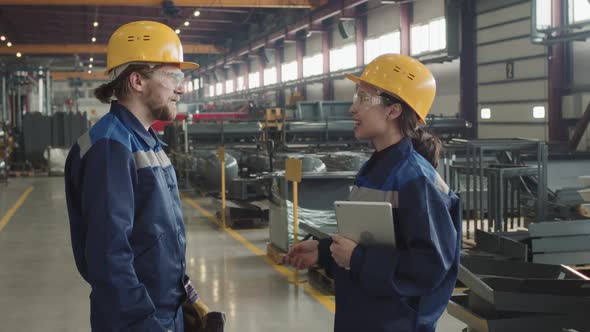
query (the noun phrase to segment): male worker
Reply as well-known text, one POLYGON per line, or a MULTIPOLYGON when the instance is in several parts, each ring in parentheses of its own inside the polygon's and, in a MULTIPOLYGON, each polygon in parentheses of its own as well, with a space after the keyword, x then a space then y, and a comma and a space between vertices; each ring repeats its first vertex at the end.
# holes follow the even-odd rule
POLYGON ((65 168, 66 193, 74 255, 77 267, 83 278, 90 284, 91 324, 93 331, 183 331, 182 304, 187 295, 184 284, 185 268, 185 231, 175 172, 156 135, 150 127, 156 120, 173 120, 177 112, 176 104, 183 93, 184 74, 181 70, 198 68, 197 64, 183 61, 183 50, 178 36, 168 26, 155 22, 141 21, 127 24, 116 30, 109 40, 107 51, 107 70, 110 75, 110 82, 96 89, 95 96, 104 103, 109 103, 112 96, 117 98, 111 104, 110 112, 77 141, 70 151, 65 168))

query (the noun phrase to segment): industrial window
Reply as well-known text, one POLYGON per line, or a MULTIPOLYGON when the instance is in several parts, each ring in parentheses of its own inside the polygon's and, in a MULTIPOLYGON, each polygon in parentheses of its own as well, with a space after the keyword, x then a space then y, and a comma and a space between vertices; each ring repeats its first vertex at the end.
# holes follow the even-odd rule
POLYGON ((587 0, 570 0, 569 5, 569 20, 570 24, 590 20, 590 2, 587 0))
POLYGON ((367 64, 382 54, 393 53, 399 54, 401 51, 401 36, 399 31, 394 32, 390 33, 375 38, 369 39, 365 41, 365 48, 364 52, 365 64, 367 64))
POLYGON ((411 31, 411 51, 412 55, 435 51, 444 49, 446 46, 446 19, 443 17, 431 21, 425 24, 412 26, 411 31))
POLYGON ((357 63, 357 51, 356 44, 349 44, 340 48, 332 49, 330 51, 330 71, 333 72, 345 69, 352 68, 356 67, 357 63))
POLYGON ((193 84, 194 90, 198 91, 200 88, 200 83, 199 78, 197 78, 193 80, 193 84))
POLYGON ((277 72, 276 67, 272 67, 264 70, 264 82, 263 82, 265 86, 277 84, 277 72))
POLYGON ((542 30, 551 28, 552 24, 552 0, 536 0, 536 27, 538 30, 542 30))
POLYGON ((303 77, 308 77, 323 74, 323 53, 319 53, 312 56, 306 57, 303 58, 303 77))
POLYGON ((286 82, 290 81, 295 80, 297 79, 298 71, 298 65, 297 61, 293 61, 282 65, 281 70, 282 82, 286 82))
POLYGON ((215 86, 213 85, 209 85, 209 96, 211 97, 215 96, 215 86))
POLYGON ((261 87, 260 86, 260 77, 259 72, 252 72, 254 73, 249 73, 248 77, 249 79, 249 89, 253 89, 261 87))
POLYGON ((238 76, 237 79, 237 84, 236 91, 243 91, 245 88, 244 83, 244 76, 238 76))
POLYGON ((226 93, 229 94, 234 92, 234 84, 233 79, 230 79, 225 82, 226 89, 226 93))
POLYGON ((187 91, 189 92, 192 92, 194 88, 193 86, 193 82, 192 81, 188 81, 188 85, 187 89, 188 87, 187 91))
POLYGON ((216 95, 218 96, 223 94, 223 84, 221 82, 217 82, 219 83, 216 83, 215 88, 216 95))

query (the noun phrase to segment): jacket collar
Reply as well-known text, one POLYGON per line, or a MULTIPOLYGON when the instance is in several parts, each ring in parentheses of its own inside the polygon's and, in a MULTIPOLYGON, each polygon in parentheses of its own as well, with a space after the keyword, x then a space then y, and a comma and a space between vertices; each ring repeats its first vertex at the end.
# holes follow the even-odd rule
POLYGON ((364 177, 372 186, 381 187, 384 185, 391 173, 401 161, 406 159, 413 152, 413 146, 411 138, 406 137, 399 142, 379 152, 375 152, 367 163, 363 166, 359 172, 359 177, 364 177), (370 169, 366 169, 370 163, 372 164, 370 169), (376 158, 378 159, 371 162, 371 160, 376 158))
POLYGON ((115 101, 112 101, 111 104, 110 112, 115 116, 127 127, 134 131, 137 136, 139 137, 152 149, 159 145, 167 145, 161 141, 151 127, 147 131, 141 123, 127 108, 115 101))

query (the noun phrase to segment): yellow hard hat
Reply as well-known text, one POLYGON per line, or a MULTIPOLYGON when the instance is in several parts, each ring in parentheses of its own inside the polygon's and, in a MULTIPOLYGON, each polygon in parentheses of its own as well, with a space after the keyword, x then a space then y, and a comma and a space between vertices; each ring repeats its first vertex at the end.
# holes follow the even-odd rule
POLYGON ((405 103, 413 109, 418 116, 421 123, 426 124, 425 117, 429 112, 435 97, 436 89, 436 82, 430 70, 423 64, 417 60, 406 55, 394 54, 384 54, 371 61, 366 67, 360 77, 348 75, 346 77, 358 84, 362 82, 369 84, 382 91, 392 95, 405 103))
POLYGON ((110 38, 107 49, 107 72, 118 66, 133 62, 166 63, 179 65, 181 69, 196 69, 200 66, 195 63, 183 61, 183 50, 182 45, 178 36, 171 28, 159 22, 147 21, 136 21, 124 25, 120 27, 114 32, 110 38))

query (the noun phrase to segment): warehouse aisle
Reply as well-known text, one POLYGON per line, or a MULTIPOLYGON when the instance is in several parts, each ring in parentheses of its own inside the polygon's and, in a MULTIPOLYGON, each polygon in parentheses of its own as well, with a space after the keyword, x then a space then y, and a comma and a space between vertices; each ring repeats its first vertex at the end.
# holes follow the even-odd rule
MULTIPOLYGON (((89 288, 76 271, 71 250, 62 178, 35 178, 31 179, 12 179, 7 186, 0 185, 0 216, 4 216, 32 185, 32 190, 10 220, 0 232, 0 319, 3 331, 88 331, 89 307, 88 302, 89 288)), ((209 198, 184 199, 184 210, 187 227, 187 271, 201 295, 212 309, 227 311, 228 319, 228 332, 331 331, 333 319, 333 298, 322 295, 306 286, 296 288, 287 282, 286 269, 271 266, 265 259, 257 256, 265 252, 264 246, 268 230, 220 231, 206 211, 214 211, 209 198)), ((445 314, 439 325, 438 331, 459 332, 464 325, 445 314)))

